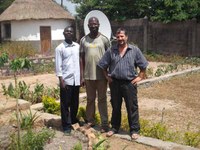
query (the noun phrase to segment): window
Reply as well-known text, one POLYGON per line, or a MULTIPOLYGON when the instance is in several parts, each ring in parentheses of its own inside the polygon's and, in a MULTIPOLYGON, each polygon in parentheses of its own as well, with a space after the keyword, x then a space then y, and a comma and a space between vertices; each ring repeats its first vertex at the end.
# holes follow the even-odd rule
POLYGON ((6 39, 10 39, 11 37, 11 24, 9 23, 5 23, 4 26, 4 38, 6 39))

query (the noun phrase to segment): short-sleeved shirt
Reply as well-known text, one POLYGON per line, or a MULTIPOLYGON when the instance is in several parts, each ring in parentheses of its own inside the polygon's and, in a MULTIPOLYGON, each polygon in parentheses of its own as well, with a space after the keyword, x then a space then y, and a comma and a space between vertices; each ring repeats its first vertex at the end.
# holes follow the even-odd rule
POLYGON ((101 34, 97 37, 98 38, 93 39, 89 37, 89 35, 84 36, 81 40, 80 43, 80 51, 81 53, 85 53, 85 63, 84 74, 84 78, 87 80, 98 80, 105 79, 105 77, 103 74, 102 70, 97 65, 99 61, 102 57, 105 52, 110 46, 110 42, 107 37, 101 34))
POLYGON ((66 85, 74 85, 79 86, 80 84, 80 71, 79 54, 79 44, 75 42, 74 42, 71 44, 69 44, 64 41, 61 44, 56 47, 55 52, 55 57, 56 75, 59 77, 63 76, 61 77, 63 78, 66 85))
POLYGON ((110 49, 106 51, 104 55, 101 59, 98 64, 99 67, 105 70, 105 69, 109 68, 109 73, 112 78, 124 80, 133 80, 137 75, 137 69, 135 68, 139 67, 141 69, 146 69, 148 63, 146 59, 139 48, 133 45, 128 44, 128 48, 127 48, 126 52, 123 57, 121 57, 118 49, 117 45, 114 46, 110 49))

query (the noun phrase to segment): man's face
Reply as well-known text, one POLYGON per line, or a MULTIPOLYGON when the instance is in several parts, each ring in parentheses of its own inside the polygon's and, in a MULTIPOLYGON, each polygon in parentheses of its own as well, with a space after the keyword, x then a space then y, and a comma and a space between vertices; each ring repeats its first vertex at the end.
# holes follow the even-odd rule
POLYGON ((73 36, 73 31, 74 33, 73 28, 69 27, 70 28, 66 28, 63 33, 63 34, 66 40, 67 39, 72 40, 73 36))
POLYGON ((129 37, 125 35, 124 31, 121 31, 116 34, 117 41, 119 45, 125 45, 127 42, 128 38, 129 37))
POLYGON ((98 32, 99 28, 99 21, 95 18, 91 18, 93 19, 90 19, 88 23, 88 27, 91 33, 92 32, 93 33, 98 32))

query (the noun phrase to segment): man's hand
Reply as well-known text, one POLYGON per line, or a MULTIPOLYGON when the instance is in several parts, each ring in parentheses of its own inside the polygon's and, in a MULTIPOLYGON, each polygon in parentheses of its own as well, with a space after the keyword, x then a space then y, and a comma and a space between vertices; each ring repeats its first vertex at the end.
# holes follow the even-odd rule
POLYGON ((110 76, 106 76, 106 78, 109 84, 110 83, 112 82, 112 78, 110 76))
POLYGON ((133 80, 130 82, 134 85, 136 85, 140 80, 141 82, 142 78, 138 76, 139 77, 137 77, 133 80))
POLYGON ((61 78, 63 77, 59 77, 60 84, 60 88, 64 89, 65 87, 65 83, 63 79, 61 78))
POLYGON ((145 78, 145 75, 146 69, 141 69, 137 77, 130 82, 135 85, 137 84, 137 83, 145 78))
POLYGON ((85 87, 85 83, 84 78, 81 78, 80 84, 81 82, 81 87, 85 87))

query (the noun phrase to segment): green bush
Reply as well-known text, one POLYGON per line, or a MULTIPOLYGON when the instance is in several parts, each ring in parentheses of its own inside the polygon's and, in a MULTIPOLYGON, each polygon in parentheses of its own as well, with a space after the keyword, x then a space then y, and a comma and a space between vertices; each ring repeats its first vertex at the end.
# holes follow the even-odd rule
POLYGON ((86 108, 84 107, 79 107, 77 115, 77 117, 80 121, 82 118, 85 122, 86 120, 86 108))
POLYGON ((40 131, 34 131, 30 129, 25 132, 22 135, 21 139, 20 140, 17 139, 19 138, 15 135, 16 134, 12 135, 11 140, 12 140, 10 146, 9 145, 9 150, 43 150, 43 147, 47 141, 54 137, 55 133, 54 131, 46 128, 44 128, 40 131), (19 142, 17 141, 21 141, 19 142))
POLYGON ((47 96, 43 96, 42 99, 42 100, 44 111, 48 113, 60 115, 60 103, 56 102, 56 99, 52 97, 47 96))
POLYGON ((82 150, 82 147, 81 142, 79 142, 76 144, 75 145, 72 149, 73 150, 82 150))
MULTIPOLYGON (((45 96, 53 97, 57 99, 59 99, 59 94, 60 90, 58 86, 58 88, 53 88, 45 87, 43 86, 45 85, 36 83, 36 85, 33 90, 34 91, 30 91, 30 85, 28 85, 23 81, 21 81, 17 83, 18 89, 19 98, 22 99, 26 100, 32 103, 32 104, 37 103, 43 102, 42 101, 42 96, 47 95, 45 96)), ((12 97, 16 98, 16 90, 17 92, 16 86, 15 88, 11 82, 7 88, 5 85, 6 84, 1 83, 2 88, 3 92, 4 95, 8 95, 12 97)))
POLYGON ((20 118, 19 122, 20 120, 20 125, 21 129, 28 129, 33 128, 34 122, 40 117, 35 114, 37 113, 36 111, 33 115, 30 109, 29 113, 25 113, 27 114, 21 112, 20 110, 20 118))

